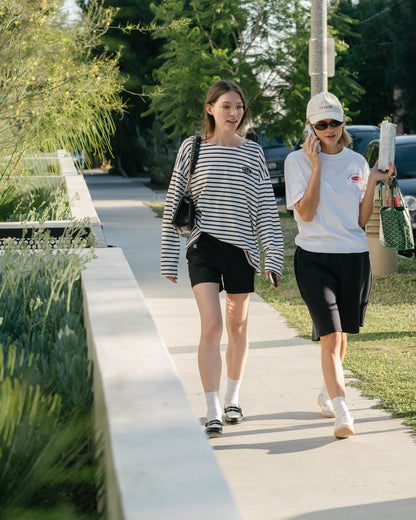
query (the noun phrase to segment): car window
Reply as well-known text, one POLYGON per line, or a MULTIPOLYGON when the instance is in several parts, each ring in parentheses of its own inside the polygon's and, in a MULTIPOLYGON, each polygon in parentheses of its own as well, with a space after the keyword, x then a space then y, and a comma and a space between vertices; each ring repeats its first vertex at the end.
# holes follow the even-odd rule
POLYGON ((395 164, 398 172, 399 178, 410 177, 416 177, 416 143, 408 144, 396 146, 395 155, 395 164))
POLYGON ((264 138, 263 141, 263 147, 264 149, 268 148, 281 147, 285 146, 282 137, 278 136, 279 137, 264 138))
POLYGON ((370 167, 373 167, 378 158, 379 151, 379 147, 378 142, 371 145, 370 145, 366 152, 365 157, 370 167))
POLYGON ((379 139, 379 131, 375 130, 370 130, 368 131, 349 131, 349 132, 353 139, 352 148, 360 154, 364 154, 364 153, 369 142, 375 139, 379 139))

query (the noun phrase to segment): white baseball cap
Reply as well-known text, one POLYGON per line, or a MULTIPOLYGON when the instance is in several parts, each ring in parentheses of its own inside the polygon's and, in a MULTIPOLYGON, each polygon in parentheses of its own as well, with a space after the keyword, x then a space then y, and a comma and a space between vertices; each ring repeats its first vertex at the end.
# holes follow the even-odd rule
POLYGON ((327 119, 332 119, 338 121, 343 122, 344 118, 344 114, 342 106, 340 102, 336 96, 328 92, 322 92, 312 97, 308 103, 306 112, 307 118, 313 125, 319 121, 327 119))

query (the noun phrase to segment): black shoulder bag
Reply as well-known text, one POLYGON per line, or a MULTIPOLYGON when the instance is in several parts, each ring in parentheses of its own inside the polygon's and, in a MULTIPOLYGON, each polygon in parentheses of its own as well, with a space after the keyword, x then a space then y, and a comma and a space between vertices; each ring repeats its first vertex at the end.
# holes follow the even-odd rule
POLYGON ((178 231, 183 232, 191 231, 193 227, 195 214, 194 204, 191 197, 190 190, 192 177, 198 157, 201 140, 200 136, 194 136, 190 157, 190 163, 188 180, 185 192, 180 199, 172 219, 172 224, 176 227, 178 231))

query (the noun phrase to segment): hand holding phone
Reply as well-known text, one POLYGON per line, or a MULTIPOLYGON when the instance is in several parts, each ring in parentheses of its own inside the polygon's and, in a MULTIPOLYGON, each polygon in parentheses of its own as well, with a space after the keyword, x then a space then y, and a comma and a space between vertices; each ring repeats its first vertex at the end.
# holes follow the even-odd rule
MULTIPOLYGON (((304 130, 305 140, 307 139, 310 134, 312 134, 312 139, 316 137, 317 137, 315 132, 311 124, 306 125, 306 126, 304 130)), ((318 139, 318 145, 317 150, 318 154, 321 150, 321 147, 318 139)))

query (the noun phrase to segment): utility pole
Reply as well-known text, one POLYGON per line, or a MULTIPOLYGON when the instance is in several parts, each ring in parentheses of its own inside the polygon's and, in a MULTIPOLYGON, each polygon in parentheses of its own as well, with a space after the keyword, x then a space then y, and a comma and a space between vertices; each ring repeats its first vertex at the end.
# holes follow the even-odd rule
POLYGON ((333 76, 334 72, 335 55, 334 40, 327 38, 327 0, 311 0, 311 38, 309 44, 309 74, 311 77, 311 97, 321 92, 328 90, 328 77, 333 76))

